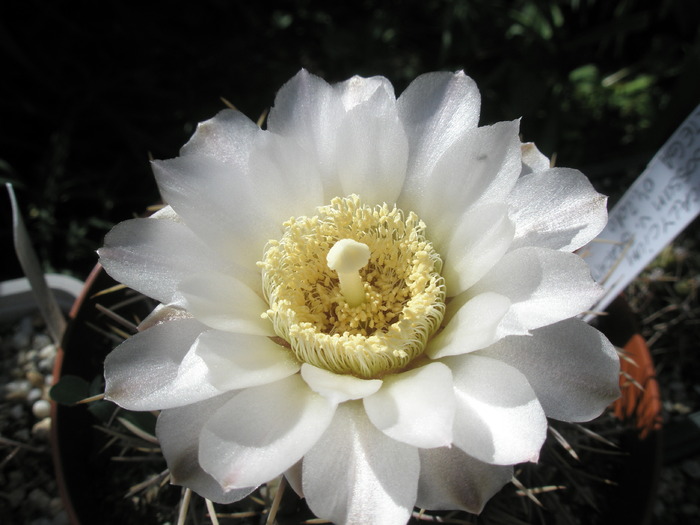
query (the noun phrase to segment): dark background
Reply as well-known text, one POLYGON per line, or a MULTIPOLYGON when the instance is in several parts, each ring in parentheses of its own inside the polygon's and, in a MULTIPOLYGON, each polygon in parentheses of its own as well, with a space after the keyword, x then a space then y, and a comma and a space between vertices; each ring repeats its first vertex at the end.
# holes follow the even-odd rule
MULTIPOLYGON (((477 81, 482 93, 482 124, 522 117, 523 140, 535 141, 544 153, 557 156, 557 165, 579 168, 589 175, 598 189, 616 199, 640 172, 651 157, 700 100, 700 3, 696 0, 514 0, 353 1, 348 3, 307 0, 256 3, 210 0, 196 2, 62 1, 29 0, 0 3, 0 179, 13 183, 31 236, 48 271, 67 272, 83 279, 96 260, 95 251, 111 225, 139 213, 160 199, 148 165, 149 154, 156 158, 175 157, 198 123, 223 108, 222 96, 254 119, 272 103, 276 90, 302 66, 332 82, 355 75, 386 75, 400 93, 415 76, 427 71, 463 69, 477 81)), ((0 197, 3 262, 2 280, 22 275, 12 254, 8 198, 0 197)))

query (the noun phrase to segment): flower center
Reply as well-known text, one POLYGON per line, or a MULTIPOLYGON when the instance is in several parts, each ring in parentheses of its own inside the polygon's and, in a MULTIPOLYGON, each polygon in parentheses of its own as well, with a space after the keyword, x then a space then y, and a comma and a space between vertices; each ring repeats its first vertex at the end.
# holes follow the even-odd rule
POLYGON ((339 374, 349 374, 363 378, 376 378, 405 367, 414 359, 422 354, 429 337, 437 330, 443 318, 445 306, 445 284, 440 272, 443 262, 424 235, 425 225, 414 213, 405 214, 395 207, 391 208, 386 204, 372 208, 361 204, 359 197, 353 195, 346 198, 334 198, 330 205, 319 207, 315 216, 292 218, 284 223, 285 231, 280 241, 273 240, 268 243, 261 263, 264 293, 270 307, 264 315, 272 321, 276 333, 287 342, 299 360, 339 374))

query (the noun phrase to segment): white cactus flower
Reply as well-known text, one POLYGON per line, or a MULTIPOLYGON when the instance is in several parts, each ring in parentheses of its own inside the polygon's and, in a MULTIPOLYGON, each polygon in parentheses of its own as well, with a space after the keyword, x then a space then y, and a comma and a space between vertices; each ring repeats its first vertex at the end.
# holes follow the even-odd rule
POLYGON ((353 78, 333 86, 303 70, 279 90, 265 131, 237 111, 225 110, 200 126, 176 159, 152 162, 157 182, 168 207, 151 218, 123 221, 108 234, 99 259, 111 277, 163 303, 136 334, 113 351, 105 362, 106 397, 129 410, 161 410, 156 431, 174 481, 216 502, 233 502, 283 473, 317 516, 339 523, 404 524, 415 506, 432 510, 461 509, 476 513, 511 477, 514 463, 537 461, 549 418, 581 422, 597 417, 618 395, 618 358, 612 346, 599 332, 575 317, 595 303, 601 292, 581 258, 573 252, 595 237, 606 223, 606 201, 577 170, 551 167, 532 144, 520 144, 518 120, 478 127, 480 96, 475 83, 462 73, 430 73, 417 78, 398 99, 385 77, 353 78))

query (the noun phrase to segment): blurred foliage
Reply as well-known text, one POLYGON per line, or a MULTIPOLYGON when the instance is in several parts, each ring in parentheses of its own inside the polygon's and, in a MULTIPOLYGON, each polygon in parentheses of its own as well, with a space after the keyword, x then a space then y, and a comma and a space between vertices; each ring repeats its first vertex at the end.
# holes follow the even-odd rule
MULTIPOLYGON (((557 155, 557 164, 578 167, 591 176, 599 190, 618 196, 700 99, 700 2, 693 0, 455 0, 327 2, 320 0, 261 2, 206 0, 194 3, 105 0, 100 2, 29 0, 0 4, 0 63, 3 69, 0 98, 0 179, 14 183, 32 235, 46 265, 84 277, 96 259, 94 252, 111 225, 142 211, 159 198, 148 167, 148 157, 173 158, 197 125, 223 107, 219 97, 225 97, 253 119, 272 103, 277 88, 302 66, 332 82, 354 75, 386 75, 400 92, 416 76, 426 71, 464 69, 482 89, 482 123, 522 117, 523 140, 536 141, 543 152, 557 155)), ((12 250, 4 217, 1 237, 5 251, 12 250)), ((18 276, 17 268, 11 268, 2 278, 18 276)))

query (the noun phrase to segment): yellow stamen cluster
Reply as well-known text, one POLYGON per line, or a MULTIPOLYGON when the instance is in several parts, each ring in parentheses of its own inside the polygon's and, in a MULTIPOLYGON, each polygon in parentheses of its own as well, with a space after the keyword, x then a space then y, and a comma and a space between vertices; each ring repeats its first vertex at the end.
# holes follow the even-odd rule
POLYGON ((264 292, 270 308, 264 315, 272 321, 276 333, 287 342, 299 360, 340 374, 349 374, 363 378, 377 378, 405 367, 422 353, 428 339, 438 328, 443 318, 445 306, 445 285, 440 273, 442 261, 424 235, 425 226, 414 213, 404 214, 400 209, 386 205, 371 207, 362 205, 358 196, 354 195, 346 198, 334 198, 330 205, 319 207, 316 216, 292 218, 284 224, 285 233, 279 241, 269 241, 261 264, 264 292), (328 253, 337 242, 345 238, 367 245, 370 252, 369 262, 359 270, 366 299, 355 306, 348 303, 341 292, 338 276, 327 264, 328 253))

